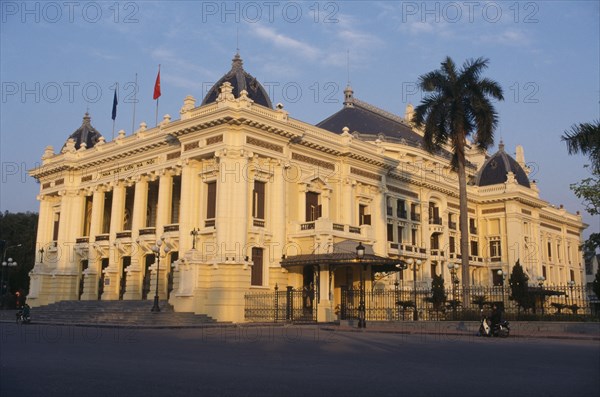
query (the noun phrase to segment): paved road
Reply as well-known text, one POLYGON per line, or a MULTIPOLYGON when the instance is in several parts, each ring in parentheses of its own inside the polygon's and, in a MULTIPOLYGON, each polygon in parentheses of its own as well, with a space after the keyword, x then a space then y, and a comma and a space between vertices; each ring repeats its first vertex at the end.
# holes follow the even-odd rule
POLYGON ((133 330, 124 329, 36 325, 20 326, 0 323, 0 396, 165 396, 262 395, 293 396, 298 395, 361 396, 597 396, 600 390, 600 343, 596 341, 537 339, 485 339, 461 336, 391 334, 325 331, 315 327, 262 327, 258 328, 133 330))

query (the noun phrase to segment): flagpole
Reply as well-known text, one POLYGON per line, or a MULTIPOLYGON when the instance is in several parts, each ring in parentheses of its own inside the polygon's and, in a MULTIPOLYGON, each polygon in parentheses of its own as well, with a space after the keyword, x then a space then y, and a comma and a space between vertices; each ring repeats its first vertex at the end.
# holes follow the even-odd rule
POLYGON ((155 83, 155 94, 154 94, 156 97, 156 87, 157 85, 158 83, 158 88, 159 90, 158 95, 156 98, 156 103, 155 122, 155 126, 158 126, 158 116, 159 100, 160 94, 161 96, 160 89, 160 67, 161 65, 159 63, 158 67, 157 84, 155 83))
POLYGON ((137 99, 136 101, 137 85, 137 73, 135 73, 135 82, 134 89, 133 108, 132 127, 132 134, 134 133, 135 129, 135 121, 136 109, 136 105, 137 99))
POLYGON ((115 120, 113 119, 112 134, 112 140, 114 141, 115 124, 115 120))

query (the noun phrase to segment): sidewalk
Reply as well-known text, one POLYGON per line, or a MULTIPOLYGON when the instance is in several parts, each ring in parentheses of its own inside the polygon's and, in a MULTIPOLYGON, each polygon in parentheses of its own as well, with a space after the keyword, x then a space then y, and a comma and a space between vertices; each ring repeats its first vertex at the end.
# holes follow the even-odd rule
MULTIPOLYGON (((434 335, 465 336, 471 337, 477 334, 480 322, 476 321, 406 321, 402 322, 367 322, 366 329, 359 329, 353 323, 321 327, 325 330, 344 332, 364 332, 410 334, 434 335)), ((512 321, 510 325, 510 338, 540 338, 586 340, 595 340, 600 341, 600 323, 564 322, 538 322, 512 321)))

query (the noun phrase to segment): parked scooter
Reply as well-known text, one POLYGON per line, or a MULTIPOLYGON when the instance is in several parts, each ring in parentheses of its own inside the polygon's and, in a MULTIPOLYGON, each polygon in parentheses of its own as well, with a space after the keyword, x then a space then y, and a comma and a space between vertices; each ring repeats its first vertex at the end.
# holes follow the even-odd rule
POLYGON ((30 312, 30 308, 26 303, 24 306, 20 308, 16 314, 16 320, 17 324, 29 324, 31 321, 30 312))
POLYGON ((509 322, 505 320, 497 324, 492 328, 487 317, 483 313, 478 334, 479 336, 483 336, 492 337, 490 336, 499 337, 508 337, 510 332, 509 322))

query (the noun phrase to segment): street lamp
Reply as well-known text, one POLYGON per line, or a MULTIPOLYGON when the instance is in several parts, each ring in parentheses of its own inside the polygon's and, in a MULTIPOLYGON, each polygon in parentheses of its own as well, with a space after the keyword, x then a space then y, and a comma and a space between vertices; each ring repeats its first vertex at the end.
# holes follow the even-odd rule
POLYGON ((9 249, 14 248, 21 247, 23 244, 19 244, 11 246, 5 246, 6 241, 3 241, 4 245, 4 249, 2 255, 2 269, 0 277, 0 296, 3 297, 8 290, 8 285, 5 289, 4 280, 4 274, 6 268, 12 268, 17 266, 17 262, 10 258, 6 259, 6 256, 9 249))
POLYGON ((453 315, 453 319, 456 319, 457 300, 456 297, 456 288, 459 282, 458 278, 456 274, 460 266, 456 263, 448 263, 447 267, 448 267, 449 270, 451 275, 452 289, 453 300, 452 305, 453 315))
MULTIPOLYGON (((364 287, 363 271, 362 266, 359 266, 360 278, 359 304, 359 315, 358 328, 366 328, 366 322, 365 294, 364 287)), ((359 241, 359 245, 356 248, 356 254, 360 265, 362 265, 362 261, 364 257, 365 253, 365 247, 359 241)))
POLYGON ((575 281, 574 280, 570 280, 572 281, 567 282, 567 284, 570 290, 571 304, 572 306, 573 304, 574 298, 573 294, 573 290, 575 285, 575 281))
MULTIPOLYGON (((155 245, 150 249, 154 252, 157 263, 156 278, 156 284, 154 300, 153 306, 150 312, 160 312, 159 303, 159 297, 158 293, 160 270, 161 247, 164 242, 162 238, 161 238, 157 240, 155 245)), ((170 249, 167 245, 163 250, 165 258, 169 251, 170 253, 170 249)))
POLYGON ((504 310, 505 301, 504 296, 505 292, 504 287, 505 289, 505 283, 506 275, 500 268, 497 272, 497 273, 499 277, 500 275, 502 284, 501 283, 502 291, 502 298, 503 308, 504 310))
POLYGON ((538 284, 540 288, 540 296, 541 308, 541 312, 542 318, 544 315, 544 301, 545 301, 544 297, 543 284, 545 280, 545 277, 541 276, 538 276, 537 278, 538 284))
POLYGON ((421 260, 416 259, 416 262, 413 258, 409 258, 406 262, 409 266, 411 266, 413 274, 413 297, 414 301, 413 312, 413 320, 416 321, 418 320, 417 299, 416 278, 416 274, 418 267, 422 264, 421 260))

